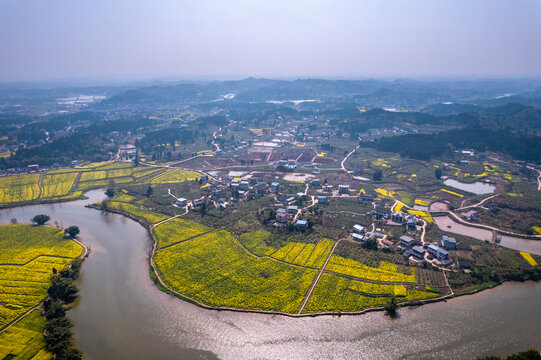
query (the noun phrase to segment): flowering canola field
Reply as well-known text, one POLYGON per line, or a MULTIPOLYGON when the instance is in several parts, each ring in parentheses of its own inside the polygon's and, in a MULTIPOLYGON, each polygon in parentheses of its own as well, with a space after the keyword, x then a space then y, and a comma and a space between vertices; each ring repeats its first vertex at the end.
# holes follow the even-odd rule
POLYGON ((181 169, 170 169, 165 172, 154 177, 147 181, 153 183, 171 183, 188 181, 192 181, 197 179, 201 177, 200 173, 194 171, 181 169))
POLYGON ((286 312, 291 314, 297 310, 316 274, 316 270, 299 268, 278 262, 268 258, 259 258, 245 251, 235 240, 229 232, 220 230, 179 243, 155 254, 154 261, 159 273, 166 284, 183 295, 210 306, 286 312))
POLYGON ((48 174, 43 176, 42 183, 42 191, 41 198, 52 198, 62 196, 67 194, 71 189, 76 179, 78 174, 73 172, 71 173, 54 174, 50 175, 48 174))
POLYGON ((46 296, 53 268, 61 270, 82 254, 83 249, 79 244, 64 237, 63 232, 56 228, 45 226, 17 225, 1 225, 0 230, 0 327, 4 326, 23 314, 29 309, 39 304, 46 296))
POLYGON ((43 333, 45 324, 45 320, 41 315, 39 310, 33 310, 30 314, 2 333, 0 335, 0 359, 9 359, 11 355, 13 359, 30 360, 44 360, 53 359, 53 355, 45 350, 46 343, 43 333))
POLYGON ((40 174, 27 174, 23 175, 0 177, 0 204, 8 204, 16 202, 28 201, 33 200, 38 198, 40 194, 40 190, 38 185, 40 174))

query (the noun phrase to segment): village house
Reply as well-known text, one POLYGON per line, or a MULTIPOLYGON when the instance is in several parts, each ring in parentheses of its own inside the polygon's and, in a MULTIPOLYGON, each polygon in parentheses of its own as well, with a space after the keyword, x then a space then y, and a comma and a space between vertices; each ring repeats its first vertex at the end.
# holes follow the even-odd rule
POLYGON ((332 185, 324 185, 322 188, 323 192, 332 193, 333 187, 332 185))
POLYGON ((391 215, 391 220, 396 223, 403 224, 405 220, 405 216, 403 213, 397 212, 393 212, 391 215))
POLYGON ((447 250, 455 250, 457 245, 456 239, 445 235, 443 235, 442 238, 442 243, 443 247, 447 250))
POLYGON ((366 231, 365 227, 361 225, 357 224, 355 225, 354 225, 350 232, 352 233, 364 235, 366 231))
POLYGON ((388 219, 389 217, 389 213, 382 207, 375 207, 377 208, 373 210, 369 213, 372 215, 376 217, 376 219, 382 219, 380 218, 388 219))
POLYGON ((187 199, 183 198, 178 198, 175 202, 175 206, 182 208, 187 206, 187 199))
POLYGON ((407 226, 408 230, 416 230, 417 228, 416 229, 417 224, 417 220, 415 216, 413 215, 408 215, 406 223, 407 223, 407 226))
POLYGON ((317 196, 317 200, 318 204, 329 204, 329 200, 327 196, 317 196))
POLYGON ((365 237, 365 236, 361 234, 353 233, 352 235, 352 239, 356 241, 360 242, 364 241, 365 237))
POLYGON ((287 207, 287 213, 294 214, 296 214, 298 210, 298 206, 294 205, 291 205, 287 207))
POLYGON ((388 248, 394 248, 394 243, 391 241, 387 239, 384 239, 381 241, 384 246, 388 248))
POLYGON ((461 214, 461 217, 466 220, 471 222, 475 221, 477 212, 476 210, 468 210, 470 211, 461 214))
POLYGON ((405 235, 404 235, 400 237, 400 245, 401 245, 407 248, 411 248, 412 247, 418 243, 417 240, 409 236, 405 235))
POLYGON ((435 245, 432 244, 427 247, 427 249, 428 253, 433 256, 437 258, 439 260, 444 260, 448 259, 449 254, 448 253, 446 250, 440 248, 435 245))
POLYGON ((344 194, 349 195, 350 191, 349 185, 339 185, 339 194, 344 194))
POLYGON ((250 186, 248 181, 244 180, 242 180, 239 185, 239 189, 245 191, 250 189, 250 186))
POLYGON ((296 224, 295 222, 295 227, 298 229, 306 229, 307 227, 307 221, 305 220, 297 220, 296 224))
POLYGON ((372 195, 365 194, 361 194, 359 197, 359 200, 362 201, 369 201, 371 202, 375 200, 375 197, 372 195))
POLYGON ((137 148, 133 145, 129 144, 127 145, 120 145, 119 150, 119 157, 121 161, 130 161, 134 159, 135 159, 137 152, 137 148))
POLYGON ((424 259, 425 249, 419 246, 413 246, 411 250, 411 254, 416 257, 422 259, 423 257, 424 259))
POLYGON ((286 212, 279 212, 276 214, 276 218, 277 222, 282 223, 287 223, 288 219, 288 216, 286 212))

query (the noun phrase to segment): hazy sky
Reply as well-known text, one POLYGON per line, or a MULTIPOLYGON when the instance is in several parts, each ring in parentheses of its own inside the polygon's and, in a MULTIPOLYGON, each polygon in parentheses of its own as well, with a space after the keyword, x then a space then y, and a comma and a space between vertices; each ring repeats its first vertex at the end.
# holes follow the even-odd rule
POLYGON ((341 76, 518 76, 541 75, 541 0, 398 0, 394 1, 330 0, 192 0, 0 0, 0 81, 53 79, 78 77, 101 78, 141 78, 171 76, 341 76))

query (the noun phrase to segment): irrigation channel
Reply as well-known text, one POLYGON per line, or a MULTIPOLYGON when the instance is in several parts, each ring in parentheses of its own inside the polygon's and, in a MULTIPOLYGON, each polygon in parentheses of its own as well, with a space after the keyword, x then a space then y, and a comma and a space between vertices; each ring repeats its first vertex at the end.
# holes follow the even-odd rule
POLYGON ((88 359, 358 359, 467 359, 490 354, 503 355, 535 347, 541 350, 541 312, 538 307, 541 296, 541 283, 508 283, 480 293, 413 308, 400 309, 400 318, 392 320, 379 311, 357 316, 326 316, 299 318, 224 311, 206 310, 160 292, 149 279, 147 259, 151 241, 145 229, 137 223, 120 215, 106 213, 83 207, 91 201, 96 201, 103 197, 103 192, 93 191, 87 194, 91 199, 58 204, 33 206, 0 210, 0 222, 8 224, 13 217, 21 223, 40 213, 50 214, 52 225, 56 220, 64 227, 74 224, 81 228, 80 239, 92 249, 90 255, 83 264, 79 285, 81 290, 79 299, 68 315, 73 320, 76 342, 88 359))

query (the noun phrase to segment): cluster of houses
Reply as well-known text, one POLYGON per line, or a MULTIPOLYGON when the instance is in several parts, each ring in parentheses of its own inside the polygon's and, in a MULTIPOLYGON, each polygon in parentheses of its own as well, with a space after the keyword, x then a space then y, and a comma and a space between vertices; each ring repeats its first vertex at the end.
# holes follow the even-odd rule
POLYGON ((409 214, 409 215, 399 212, 393 212, 391 215, 391 220, 393 223, 401 225, 406 224, 408 230, 413 230, 413 231, 417 230, 416 225, 417 227, 417 217, 413 215, 409 214))
POLYGON ((424 264, 426 262, 426 258, 431 259, 438 265, 445 267, 449 267, 455 262, 450 258, 448 250, 457 250, 457 244, 456 239, 443 235, 441 241, 441 248, 435 244, 426 244, 422 247, 420 241, 409 236, 404 235, 400 237, 400 241, 398 248, 403 251, 403 256, 418 263, 424 264))
MULTIPOLYGON (((276 209, 276 217, 275 226, 285 226, 288 222, 290 218, 294 218, 298 213, 299 209, 297 205, 289 205, 286 207, 284 207, 279 203, 274 206, 279 208, 276 209)), ((299 230, 303 230, 307 228, 308 224, 307 220, 299 219, 294 223, 295 228, 299 230)))
MULTIPOLYGON (((61 169, 61 164, 56 163, 48 167, 41 167, 37 164, 32 164, 25 167, 11 168, 4 170, 0 169, 0 177, 14 175, 18 175, 43 172, 50 170, 56 170, 61 169)), ((74 160, 70 162, 72 167, 78 166, 80 161, 74 160)))

